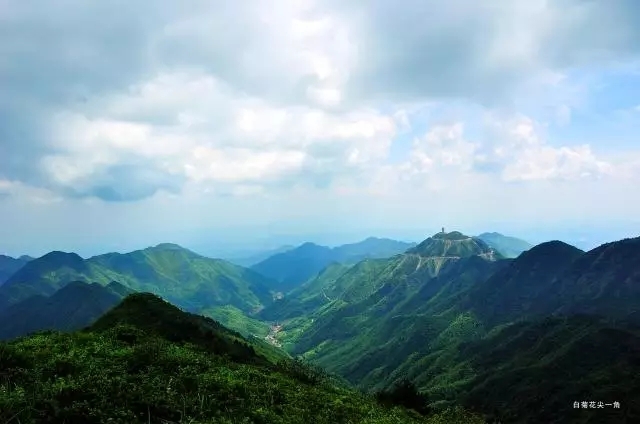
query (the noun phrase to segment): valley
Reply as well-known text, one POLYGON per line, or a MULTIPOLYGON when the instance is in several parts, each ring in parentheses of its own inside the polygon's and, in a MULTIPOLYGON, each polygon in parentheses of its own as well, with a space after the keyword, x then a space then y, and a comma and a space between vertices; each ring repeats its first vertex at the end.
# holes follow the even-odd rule
MULTIPOLYGON (((340 384, 371 394, 390 390, 402 381, 410 381, 428 401, 431 419, 441 414, 467 414, 464 422, 603 422, 631 422, 640 416, 640 316, 637 311, 640 304, 640 238, 609 243, 587 252, 558 241, 539 244, 511 259, 482 239, 453 232, 439 233, 388 257, 366 257, 358 261, 332 262, 307 279, 298 279, 286 294, 276 280, 225 261, 207 258, 175 245, 162 245, 128 254, 109 254, 87 259, 57 251, 26 263, 0 288, 0 338, 25 343, 20 337, 39 330, 76 331, 99 327, 110 331, 106 322, 137 292, 150 292, 218 328, 273 361, 303 361, 310 374, 316 366, 340 384), (620 411, 574 411, 574 399, 597 399, 622 402, 620 411)), ((154 323, 156 319, 141 307, 124 315, 154 323)), ((181 330, 166 336, 171 343, 181 338, 181 330)))

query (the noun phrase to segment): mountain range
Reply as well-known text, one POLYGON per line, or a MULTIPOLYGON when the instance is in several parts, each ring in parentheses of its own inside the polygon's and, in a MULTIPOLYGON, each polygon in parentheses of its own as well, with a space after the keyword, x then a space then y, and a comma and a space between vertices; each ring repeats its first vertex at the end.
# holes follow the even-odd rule
POLYGON ((27 264, 0 287, 0 309, 34 295, 48 296, 72 281, 94 282, 104 285, 117 281, 132 290, 153 292, 190 311, 197 311, 214 306, 232 305, 247 313, 260 309, 272 300, 269 280, 258 273, 222 260, 207 258, 173 244, 162 244, 154 247, 125 254, 113 253, 93 257, 86 260, 74 253, 52 252, 27 264))
POLYGON ((307 281, 332 263, 353 264, 368 258, 385 258, 400 254, 415 245, 410 243, 387 239, 370 237, 358 243, 348 244, 332 248, 311 243, 305 243, 298 247, 272 256, 252 266, 251 269, 274 280, 278 283, 276 289, 281 292, 288 292, 307 281))
MULTIPOLYGON (((587 253, 559 241, 541 244, 513 259, 505 259, 481 240, 454 232, 434 235, 406 253, 386 260, 365 261, 348 268, 332 268, 260 313, 265 320, 277 320, 282 327, 278 339, 293 355, 299 355, 367 390, 382 389, 403 378, 409 378, 428 394, 434 405, 463 404, 469 408, 482 411, 490 419, 505 422, 566 422, 566 417, 575 416, 572 398, 595 396, 610 402, 617 398, 627 403, 626 417, 639 418, 640 383, 636 376, 640 368, 637 358, 640 293, 640 239, 631 239, 607 244, 587 253), (543 370, 554 373, 565 368, 567 375, 558 378, 545 376, 543 370), (545 409, 532 413, 534 400, 545 409), (589 361, 579 357, 589 351, 589 361), (579 379, 567 377, 579 373, 583 376, 579 379), (537 387, 533 381, 546 382, 537 387), (619 375, 623 368, 629 374, 619 375)), ((608 418, 581 411, 584 421, 604 419, 598 422, 623 422, 618 414, 608 418)))
MULTIPOLYGON (((111 253, 84 259, 75 253, 51 252, 38 259, 28 258, 16 259, 5 257, 6 270, 16 270, 0 289, 0 317, 20 316, 25 318, 17 323, 10 319, 0 320, 0 338, 10 338, 39 329, 52 328, 69 330, 90 324, 90 320, 106 310, 104 305, 113 305, 116 299, 109 289, 99 294, 100 287, 108 287, 116 282, 130 291, 146 291, 155 293, 186 310, 207 315, 235 328, 246 335, 266 336, 269 331, 269 325, 250 317, 256 312, 272 303, 274 291, 278 289, 277 283, 258 273, 223 260, 207 258, 174 244, 161 244, 153 247, 124 254, 111 253), (88 305, 84 309, 93 313, 67 318, 60 322, 59 311, 75 311, 84 304, 88 305), (92 290, 81 291, 81 282, 90 283, 92 290), (77 283, 65 291, 66 284, 77 283)), ((335 250, 343 257, 361 255, 380 255, 390 246, 395 244, 391 241, 372 239, 365 242, 341 247, 335 250)))
POLYGON ((495 232, 486 232, 488 233, 483 233, 477 236, 477 238, 483 241, 498 251, 504 256, 508 258, 514 258, 533 247, 533 245, 526 241, 515 237, 508 236, 495 232))
MULTIPOLYGON (((54 345, 87 336, 108 344, 111 337, 140 340, 143 334, 162 340, 167 349, 202 349, 252 367, 264 367, 292 356, 321 368, 320 374, 293 360, 287 368, 295 378, 317 379, 327 371, 330 375, 322 387, 333 392, 349 384, 367 392, 388 393, 378 399, 428 398, 429 409, 416 406, 416 411, 430 411, 433 422, 578 422, 639 422, 640 406, 640 238, 615 241, 586 252, 559 241, 545 242, 517 254, 516 246, 497 248, 508 237, 489 233, 474 238, 455 231, 438 233, 393 255, 398 242, 383 254, 375 238, 367 251, 360 243, 339 251, 342 261, 321 262, 335 250, 309 243, 269 259, 275 274, 270 277, 220 260, 206 258, 175 245, 163 245, 127 254, 109 254, 86 259, 56 251, 23 265, 0 289, 0 337, 5 330, 8 338, 47 328, 72 330, 92 325, 81 336, 48 334, 30 336, 54 345), (620 410, 581 407, 582 402, 622 403, 620 410), (151 295, 130 295, 130 291, 150 291, 181 308, 184 312, 151 295), (15 325, 24 316, 29 325, 15 325), (393 389, 405 394, 393 397, 393 389)), ((360 396, 352 390, 342 398, 359 422, 363 419, 352 401, 360 396)), ((371 422, 422 422, 423 418, 397 410, 403 417, 371 422)), ((380 417, 389 412, 361 399, 361 406, 380 417)), ((145 361, 144 370, 158 370, 148 363, 162 363, 156 353, 145 361)), ((167 369, 153 378, 182 379, 167 369)), ((281 383, 290 389, 306 393, 297 382, 281 383)), ((234 396, 246 399, 260 395, 246 393, 234 396)), ((288 408, 289 417, 301 417, 288 408)))

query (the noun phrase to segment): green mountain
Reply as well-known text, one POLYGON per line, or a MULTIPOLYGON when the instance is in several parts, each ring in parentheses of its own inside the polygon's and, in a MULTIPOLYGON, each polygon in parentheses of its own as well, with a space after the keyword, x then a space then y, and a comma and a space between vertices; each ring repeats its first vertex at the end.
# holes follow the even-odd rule
POLYGON ((524 253, 503 270, 470 291, 463 304, 472 310, 487 323, 496 324, 519 319, 541 317, 551 315, 590 314, 640 323, 638 308, 640 301, 640 237, 603 245, 587 253, 559 241, 544 243, 524 253))
POLYGON ((273 289, 280 292, 287 292, 304 282, 335 260, 336 256, 331 248, 310 243, 306 243, 298 247, 289 251, 277 254, 251 267, 251 269, 277 282, 273 289))
MULTIPOLYGON (((21 301, 35 295, 50 296, 70 282, 77 281, 90 281, 91 272, 86 262, 78 254, 55 251, 45 255, 26 264, 0 287, 0 310, 4 307, 21 301)), ((104 281, 106 285, 113 280, 104 281)))
POLYGON ((336 263, 332 263, 308 281, 294 289, 284 297, 275 301, 274 303, 260 312, 259 317, 268 321, 280 321, 297 317, 305 316, 312 313, 333 300, 327 293, 333 295, 337 289, 336 281, 346 273, 352 266, 336 263))
POLYGON ((153 292, 189 311, 198 311, 218 305, 232 305, 246 313, 255 312, 273 300, 268 286, 272 283, 260 274, 222 260, 207 258, 176 245, 163 244, 158 246, 125 254, 113 253, 98 256, 85 260, 73 253, 53 252, 30 262, 8 280, 0 289, 0 306, 16 303, 33 295, 49 296, 72 281, 96 282, 104 285, 116 280, 131 290, 153 292))
POLYGON ((311 243, 306 243, 294 249, 273 256, 253 266, 252 269, 276 281, 275 291, 286 293, 306 282, 332 263, 353 264, 365 259, 387 258, 403 252, 412 247, 414 244, 387 239, 374 238, 372 237, 358 243, 344 245, 333 248, 318 245, 311 243))
POLYGON ((0 367, 3 377, 0 383, 0 421, 27 423, 50 422, 85 423, 157 423, 166 422, 219 423, 371 423, 483 423, 481 419, 460 409, 429 417, 399 407, 381 406, 371 397, 339 384, 332 378, 297 361, 286 359, 276 362, 259 353, 252 343, 210 319, 188 314, 150 294, 133 294, 84 331, 70 334, 50 332, 37 334, 8 343, 0 343, 0 367))
MULTIPOLYGON (((409 312, 413 314, 420 311, 433 297, 436 301, 456 294, 479 279, 486 278, 496 269, 503 266, 503 261, 495 261, 499 255, 481 241, 455 233, 448 233, 445 238, 441 233, 432 237, 401 255, 387 259, 366 260, 346 269, 337 269, 328 274, 321 274, 314 280, 262 311, 260 316, 269 320, 288 320, 280 337, 283 343, 294 346, 293 353, 307 353, 315 358, 322 366, 336 367, 333 371, 346 376, 348 368, 356 365, 360 358, 347 353, 361 348, 361 337, 373 340, 388 340, 389 326, 379 325, 381 321, 409 312), (326 362, 321 359, 325 353, 331 358, 326 362), (342 355, 346 360, 339 360, 342 355)), ((389 358, 381 355, 379 360, 383 362, 389 358)))
POLYGON ((481 281, 474 287, 469 290, 464 299, 456 299, 462 310, 471 310, 478 316, 482 317, 483 321, 489 325, 494 325, 528 317, 545 316, 554 312, 559 302, 556 291, 556 283, 561 274, 572 266, 573 262, 583 255, 584 251, 559 241, 554 241, 541 244, 525 252, 504 268, 485 281, 481 281))
POLYGON ((503 235, 496 232, 486 233, 480 234, 477 238, 482 240, 490 246, 495 249, 507 258, 516 258, 522 253, 532 248, 534 246, 527 241, 517 238, 503 235))
POLYGON ((449 360, 449 371, 435 378, 428 374, 438 371, 434 369, 422 373, 423 385, 432 387, 431 398, 453 399, 474 410, 484 411, 489 422, 493 421, 521 423, 530 422, 561 423, 629 423, 640 422, 640 355, 640 328, 619 325, 589 316, 573 316, 562 318, 548 318, 541 321, 512 324, 476 342, 462 344, 441 357, 441 361, 449 360), (594 409, 575 408, 574 402, 594 402, 594 409), (620 410, 613 407, 614 402, 620 402, 620 410), (599 402, 610 405, 599 409, 599 402))
POLYGON ((407 253, 419 255, 423 257, 441 257, 446 258, 451 257, 455 258, 475 256, 480 256, 485 257, 490 260, 501 259, 502 255, 482 240, 477 238, 466 236, 459 232, 452 232, 448 233, 439 233, 427 239, 415 247, 408 250, 407 253))
POLYGON ((240 333, 246 337, 252 336, 264 339, 270 333, 270 325, 263 321, 247 315, 237 308, 231 305, 217 306, 204 309, 199 313, 222 323, 226 326, 240 333))
POLYGON ((4 284, 5 281, 23 267, 27 263, 31 260, 26 257, 22 257, 17 259, 8 256, 0 255, 0 285, 4 284))
POLYGON ((503 422, 633 422, 638 416, 638 378, 640 364, 637 360, 639 287, 640 239, 625 240, 605 245, 586 253, 562 242, 550 242, 537 246, 514 259, 504 259, 487 244, 457 233, 434 235, 403 255, 378 262, 364 261, 329 278, 321 276, 303 286, 309 293, 296 293, 294 300, 316 299, 315 310, 280 301, 262 311, 261 317, 278 319, 283 326, 277 337, 293 355, 299 355, 367 390, 383 390, 403 379, 414 381, 425 391, 436 409, 459 403, 503 422), (624 411, 611 411, 598 415, 598 411, 573 411, 573 401, 591 400, 611 403, 616 399, 626 404, 624 411), (321 302, 317 293, 320 286, 328 298, 321 302))
MULTIPOLYGON (((145 348, 135 365, 98 355, 99 368, 120 367, 113 375, 145 374, 129 386, 141 385, 148 412, 141 419, 181 421, 174 409, 202 422, 301 422, 473 422, 478 419, 454 407, 458 405, 482 415, 487 422, 518 423, 541 422, 614 423, 640 420, 640 317, 640 238, 609 243, 587 252, 555 240, 529 249, 514 259, 506 259, 497 248, 479 238, 455 232, 439 233, 393 257, 365 259, 357 262, 330 262, 282 297, 256 305, 252 303, 190 303, 187 290, 204 270, 218 269, 207 259, 171 244, 123 255, 105 255, 85 260, 74 255, 55 252, 23 268, 0 289, 7 304, 26 294, 51 289, 57 294, 69 287, 63 280, 77 274, 102 284, 115 276, 129 287, 163 289, 165 299, 173 292, 166 289, 187 281, 178 306, 216 319, 187 314, 148 293, 131 296, 85 331, 76 335, 44 334, 12 342, 25 352, 39 344, 65 344, 78 352, 90 345, 94 355, 97 343, 116 349, 142 344, 145 348), (214 400, 230 406, 219 416, 197 415, 197 402, 182 399, 182 404, 144 381, 181 382, 177 394, 211 393, 208 380, 197 372, 223 374, 214 389, 232 395, 214 400), (341 377, 336 378, 310 368, 264 341, 282 346, 289 353, 341 377), (393 402, 440 414, 427 417, 401 409, 388 409, 393 402), (263 393, 276 385, 287 401, 274 403, 263 393), (373 397, 353 391, 340 378, 366 391, 385 391, 373 397), (187 383, 178 371, 195 367, 187 383), (221 358, 212 369, 204 366, 209 357, 221 358), (257 369, 268 376, 240 377, 257 369), (262 419, 245 408, 264 410, 262 419), (348 410, 330 421, 329 412, 348 410), (335 393, 343 393, 339 403, 333 403, 335 393), (218 322, 223 321, 239 332, 228 330, 218 322), (581 402, 593 402, 594 407, 582 408, 581 402), (620 410, 603 404, 621 403, 620 410)), ((105 404, 95 411, 123 410, 122 422, 131 422, 137 400, 105 404)), ((6 400, 0 388, 0 410, 20 399, 27 408, 42 410, 37 397, 21 398, 16 394, 6 400)), ((57 350, 35 348, 33 365, 57 350)), ((83 355, 79 353, 51 369, 63 368, 83 355)), ((28 376, 23 378, 25 393, 35 393, 28 376)), ((246 269, 258 278, 262 288, 274 283, 246 269)), ((0 370, 11 355, 0 352, 0 370)), ((28 367, 21 365, 14 371, 21 379, 28 367)), ((46 375, 48 369, 40 368, 27 375, 46 375)), ((108 377, 101 390, 112 394, 108 377)), ((100 379, 88 368, 85 379, 100 379)), ((208 288, 239 291, 209 283, 208 288)), ((73 377, 77 390, 88 390, 73 377)), ((252 287, 245 278, 237 286, 252 287)))
POLYGON ((82 282, 72 282, 48 297, 37 295, 28 298, 1 311, 0 312, 0 340, 6 340, 22 336, 36 331, 47 330, 71 331, 82 328, 90 324, 122 300, 131 291, 119 283, 113 282, 105 286, 95 283, 89 284, 82 282))

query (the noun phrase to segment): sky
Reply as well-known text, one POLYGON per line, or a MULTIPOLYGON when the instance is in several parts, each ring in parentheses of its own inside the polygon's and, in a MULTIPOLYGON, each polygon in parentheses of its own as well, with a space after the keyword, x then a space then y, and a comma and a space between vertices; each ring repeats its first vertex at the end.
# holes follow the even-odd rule
POLYGON ((257 250, 306 241, 334 245, 373 236, 419 241, 444 227, 472 234, 495 230, 536 242, 558 238, 588 249, 606 241, 640 235, 640 3, 634 0, 352 0, 250 0, 220 1, 116 0, 108 2, 0 0, 0 253, 41 255, 50 250, 74 251, 84 255, 135 249, 172 241, 211 254, 257 250))

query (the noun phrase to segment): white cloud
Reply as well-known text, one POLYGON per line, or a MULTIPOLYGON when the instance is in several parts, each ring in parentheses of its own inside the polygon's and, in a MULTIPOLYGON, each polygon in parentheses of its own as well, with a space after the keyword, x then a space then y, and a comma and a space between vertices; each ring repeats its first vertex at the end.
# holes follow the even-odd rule
POLYGON ((14 199, 20 199, 31 205, 43 204, 44 205, 61 202, 63 198, 48 190, 36 187, 29 186, 17 181, 13 181, 4 179, 0 179, 0 200, 5 196, 14 199))
POLYGON ((556 180, 576 180, 603 176, 612 173, 612 165, 596 158, 588 145, 571 148, 567 147, 555 148, 544 146, 524 150, 516 157, 514 162, 508 164, 504 169, 502 174, 504 181, 530 181, 551 179, 556 180))
MULTIPOLYGON (((183 72, 178 74, 164 74, 120 93, 98 99, 86 105, 87 116, 80 110, 73 110, 57 115, 52 126, 54 136, 51 145, 57 152, 41 159, 42 168, 55 185, 81 195, 95 195, 119 198, 113 191, 95 191, 107 184, 114 184, 113 169, 121 173, 124 165, 149 167, 152 173, 127 172, 128 178, 150 178, 149 187, 139 189, 121 198, 129 200, 137 194, 149 195, 160 189, 179 189, 179 178, 197 183, 278 184, 290 185, 301 180, 315 185, 315 178, 329 179, 342 174, 357 173, 384 161, 397 130, 397 116, 382 114, 372 109, 359 109, 346 112, 332 112, 305 106, 278 106, 257 98, 242 95, 208 74, 183 72)), ((123 187, 111 187, 116 193, 123 187)), ((124 186, 132 184, 123 180, 124 186)))
POLYGON ((613 165, 596 157, 588 145, 554 147, 547 144, 540 134, 540 125, 527 116, 501 117, 491 116, 486 120, 483 136, 478 140, 471 141, 466 138, 463 123, 434 126, 422 137, 414 141, 409 160, 398 167, 398 172, 408 175, 423 176, 419 178, 438 182, 438 186, 443 186, 452 175, 481 172, 498 175, 504 182, 547 180, 576 180, 599 177, 613 174, 613 165))

